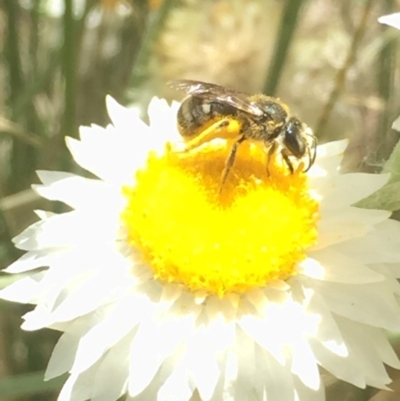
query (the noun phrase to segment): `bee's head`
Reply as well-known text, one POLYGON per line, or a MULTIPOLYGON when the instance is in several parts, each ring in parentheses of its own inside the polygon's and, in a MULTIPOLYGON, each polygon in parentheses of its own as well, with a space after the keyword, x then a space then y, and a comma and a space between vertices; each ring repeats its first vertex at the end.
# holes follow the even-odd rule
POLYGON ((306 151, 306 143, 304 139, 304 126, 299 119, 295 118, 296 117, 291 117, 286 124, 284 129, 283 142, 284 146, 297 158, 303 157, 306 151))
POLYGON ((294 156, 299 159, 303 158, 307 153, 309 161, 306 171, 311 167, 315 160, 316 152, 316 138, 312 133, 310 128, 308 127, 297 118, 295 117, 290 117, 285 126, 284 131, 282 142, 285 147, 294 156))

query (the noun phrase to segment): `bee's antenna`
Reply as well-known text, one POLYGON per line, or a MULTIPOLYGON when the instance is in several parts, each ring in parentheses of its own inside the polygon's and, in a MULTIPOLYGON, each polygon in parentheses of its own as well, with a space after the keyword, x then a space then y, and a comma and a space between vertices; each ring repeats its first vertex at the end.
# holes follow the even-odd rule
POLYGON ((307 169, 303 171, 305 172, 309 171, 315 161, 317 152, 317 138, 310 132, 306 132, 306 135, 311 138, 311 145, 309 146, 307 146, 307 152, 309 157, 309 163, 307 169))

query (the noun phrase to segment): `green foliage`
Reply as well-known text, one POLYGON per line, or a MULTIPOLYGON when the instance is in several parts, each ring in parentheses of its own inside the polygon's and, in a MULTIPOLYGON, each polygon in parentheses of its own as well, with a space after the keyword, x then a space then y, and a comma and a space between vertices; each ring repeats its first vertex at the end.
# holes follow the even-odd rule
POLYGON ((43 380, 44 372, 38 372, 36 373, 32 373, 10 377, 0 378, 0 397, 20 397, 30 395, 34 395, 46 393, 52 391, 59 391, 67 378, 66 376, 56 378, 46 382, 43 380))
POLYGON ((379 190, 370 196, 357 203, 357 206, 365 208, 376 209, 380 209, 392 211, 400 210, 400 140, 395 146, 393 151, 383 167, 382 173, 389 173, 390 177, 388 183, 379 190))

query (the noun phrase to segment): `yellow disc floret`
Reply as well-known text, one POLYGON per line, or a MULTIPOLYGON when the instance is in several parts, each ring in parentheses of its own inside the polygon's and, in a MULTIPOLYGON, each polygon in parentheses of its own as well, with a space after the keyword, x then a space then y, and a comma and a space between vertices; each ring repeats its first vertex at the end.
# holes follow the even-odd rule
POLYGON ((247 142, 240 146, 235 162, 224 187, 220 189, 221 175, 232 143, 214 141, 188 153, 176 153, 167 149, 163 156, 150 154, 146 167, 137 173, 135 186, 123 188, 128 201, 122 216, 128 235, 129 244, 140 251, 143 259, 154 272, 154 277, 165 282, 179 283, 191 291, 198 291, 221 296, 230 292, 242 293, 256 287, 263 287, 276 280, 284 280, 296 274, 297 265, 305 258, 305 250, 317 240, 318 202, 310 196, 306 175, 301 172, 301 165, 293 175, 274 158, 270 162, 268 175, 266 168, 266 155, 262 147, 247 142))

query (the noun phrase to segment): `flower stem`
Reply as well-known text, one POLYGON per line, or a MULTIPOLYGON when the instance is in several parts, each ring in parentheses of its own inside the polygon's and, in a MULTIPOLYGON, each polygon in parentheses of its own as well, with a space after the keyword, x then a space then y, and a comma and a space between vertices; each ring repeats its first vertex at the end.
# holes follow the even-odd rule
POLYGON ((281 19, 277 42, 276 42, 272 59, 272 63, 269 68, 268 75, 265 81, 263 92, 269 95, 274 95, 277 89, 279 82, 285 63, 289 48, 293 38, 293 35, 297 25, 298 17, 301 7, 305 0, 286 0, 286 5, 281 19))
POLYGON ((149 59, 150 59, 155 41, 164 25, 164 23, 169 13, 174 7, 178 0, 164 0, 158 10, 153 12, 151 15, 137 56, 133 70, 130 85, 130 90, 128 94, 129 101, 134 101, 137 96, 136 91, 146 79, 148 74, 149 59))
POLYGON ((373 4, 373 0, 365 0, 364 7, 360 21, 355 31, 346 59, 342 68, 338 70, 335 80, 335 83, 328 100, 323 109, 320 117, 315 129, 315 134, 320 140, 324 138, 324 132, 331 113, 339 97, 344 88, 348 71, 354 62, 356 57, 358 47, 365 32, 373 4))
POLYGON ((63 16, 64 28, 63 61, 62 59, 63 67, 63 72, 65 80, 64 115, 64 121, 63 130, 65 135, 76 137, 76 121, 75 116, 76 112, 75 108, 76 94, 76 69, 75 34, 75 22, 73 12, 73 0, 64 0, 65 11, 63 16))

